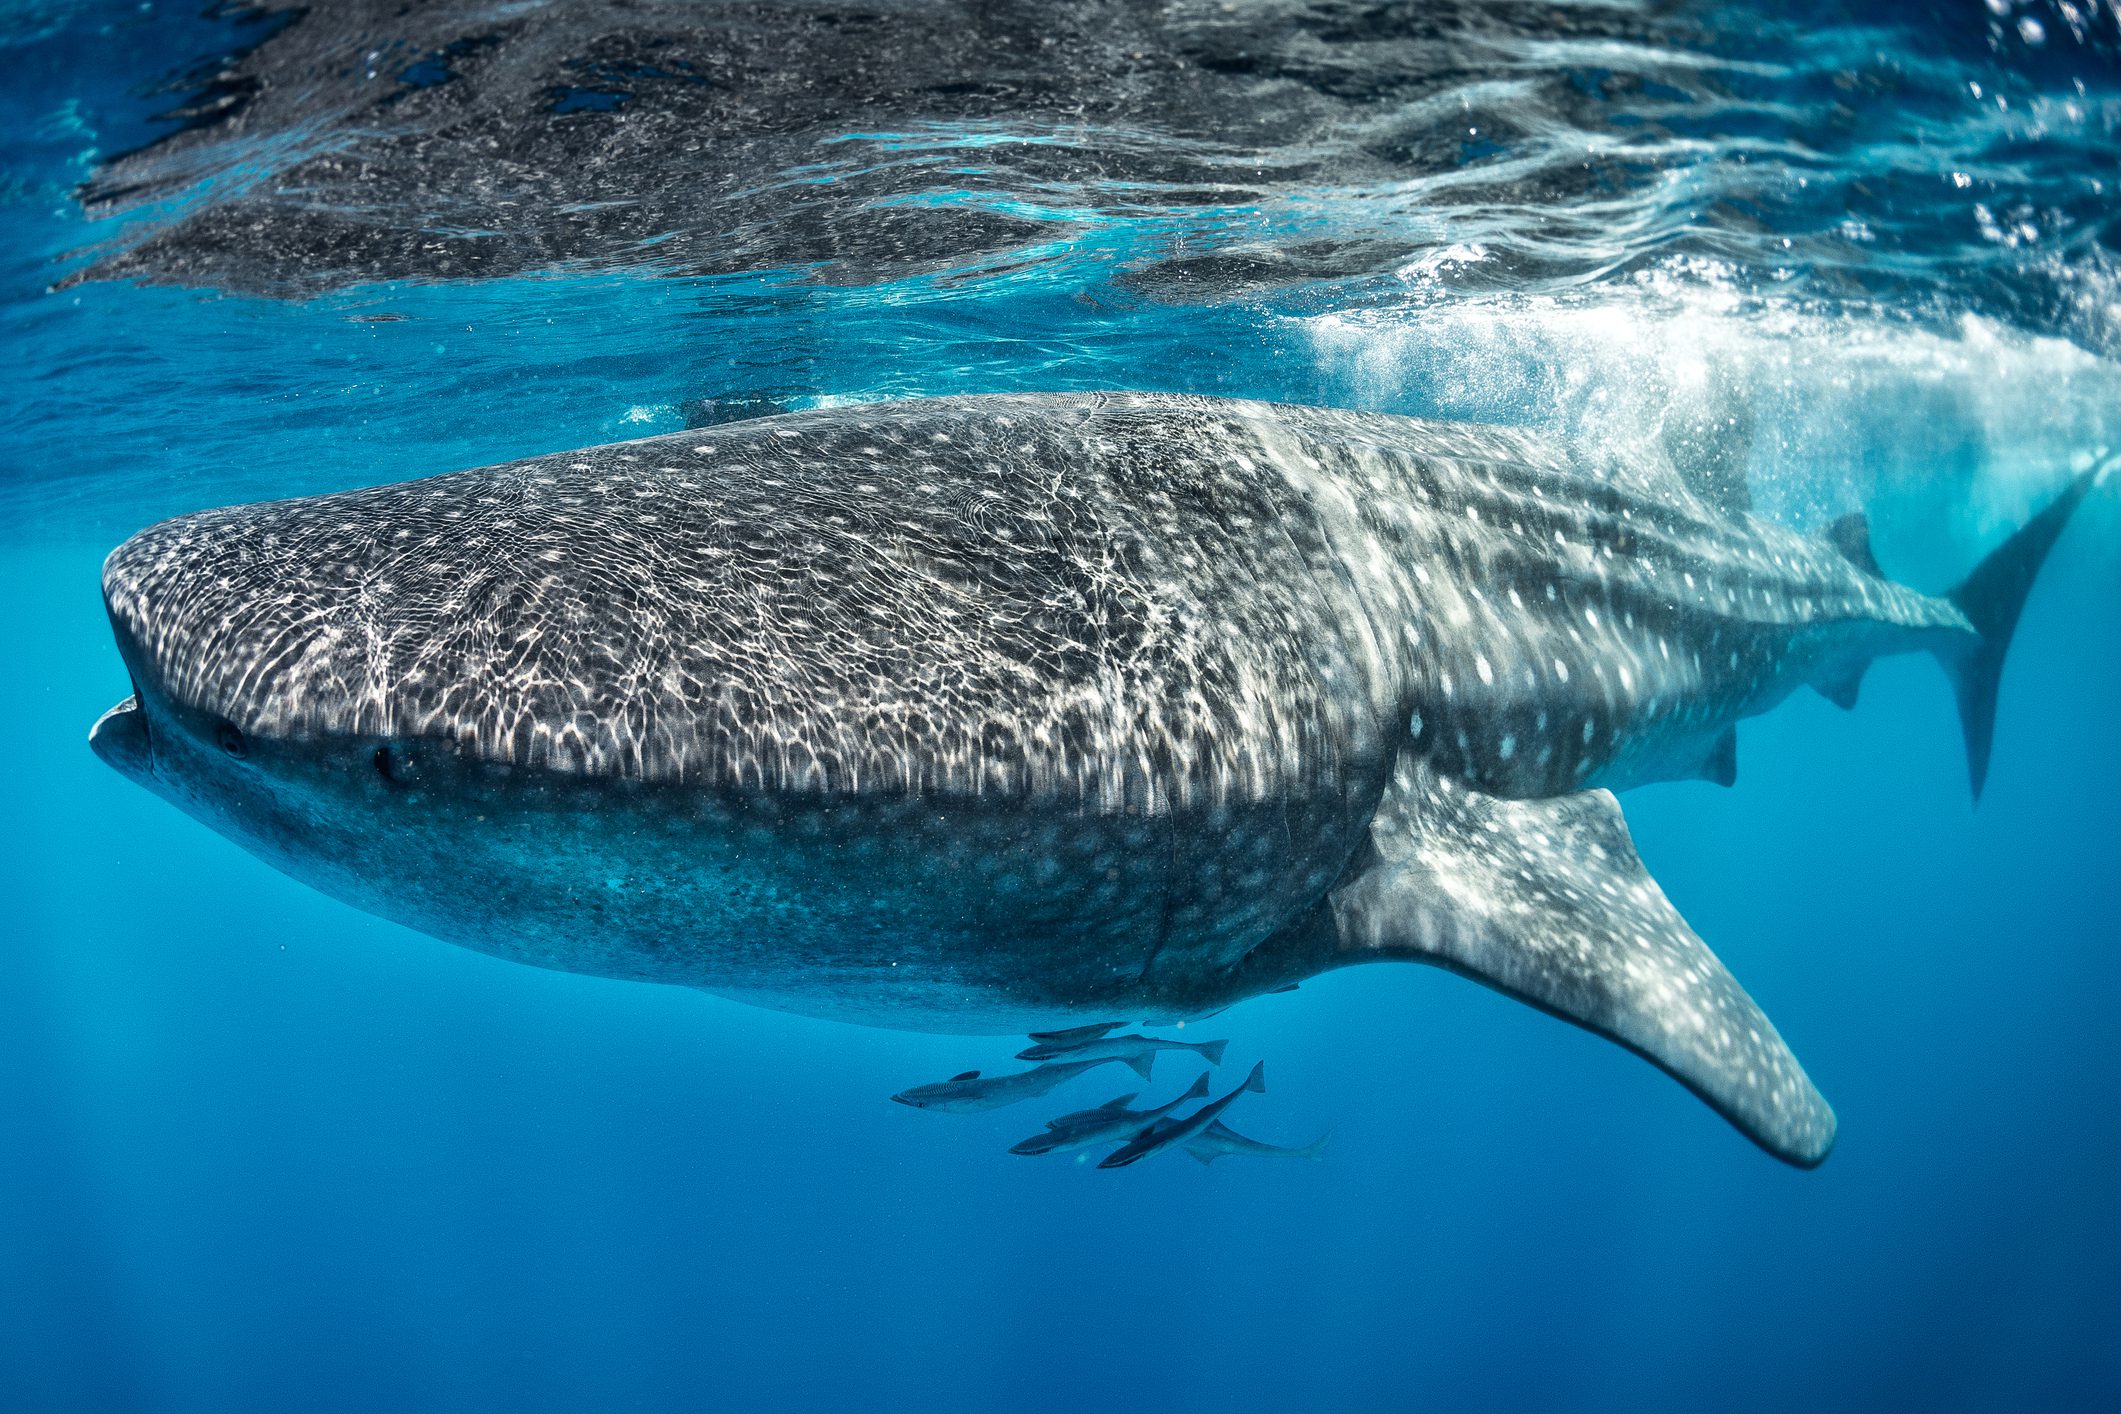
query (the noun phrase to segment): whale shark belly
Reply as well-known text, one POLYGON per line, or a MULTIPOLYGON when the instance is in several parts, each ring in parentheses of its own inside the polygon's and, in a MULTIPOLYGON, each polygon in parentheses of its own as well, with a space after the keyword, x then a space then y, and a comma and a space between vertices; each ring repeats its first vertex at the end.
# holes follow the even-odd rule
POLYGON ((397 830, 353 832, 285 867, 357 905, 458 944, 521 962, 578 973, 685 985, 782 1010, 909 1029, 978 1032, 1023 1031, 1094 1013, 1191 1014, 1262 939, 1315 905, 1353 855, 1383 787, 1382 773, 1351 778, 1342 792, 1147 813, 1105 813, 1040 798, 965 799, 662 788, 484 770, 409 802, 397 830))

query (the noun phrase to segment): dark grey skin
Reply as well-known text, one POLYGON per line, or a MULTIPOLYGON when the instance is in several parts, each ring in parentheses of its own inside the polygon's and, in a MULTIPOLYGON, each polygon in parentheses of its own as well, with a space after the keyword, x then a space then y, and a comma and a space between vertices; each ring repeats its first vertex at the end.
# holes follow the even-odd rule
POLYGON ((1186 1152, 1204 1165, 1212 1164, 1216 1158, 1232 1155, 1249 1157, 1317 1159, 1322 1155, 1328 1142, 1326 1136, 1304 1146, 1279 1146, 1254 1139, 1237 1132, 1218 1120, 1185 1143, 1186 1152))
POLYGON ((1197 1055, 1212 1065, 1219 1065, 1228 1043, 1224 1040, 1195 1043, 1143 1036, 1139 1034, 1072 1041, 1042 1041, 1017 1053, 1016 1058, 1022 1060, 1048 1060, 1105 1057, 1121 1058, 1152 1051, 1184 1051, 1197 1055))
POLYGON ((913 1087, 890 1097, 896 1102, 917 1108, 956 1113, 976 1113, 1001 1108, 1044 1095, 1061 1085, 1100 1066, 1123 1061, 1146 1080, 1150 1078, 1153 1057, 1145 1054, 1132 1057, 1114 1057, 1043 1065, 1024 1071, 991 1076, 972 1071, 945 1081, 913 1087))
POLYGON ((1013 1145, 1009 1152, 1027 1157, 1074 1151, 1104 1143, 1127 1141, 1181 1106, 1208 1095, 1208 1078, 1204 1073, 1181 1095, 1163 1105, 1137 1111, 1128 1107, 1135 1095, 1126 1094, 1093 1109, 1066 1114, 1048 1122, 1045 1131, 1013 1145))
POLYGON ((1035 1044, 1070 1046, 1084 1043, 1102 1037, 1119 1028, 1124 1022, 1104 1022, 1051 1031, 1032 1032, 1029 1037, 1035 1044))
POLYGON ((110 763, 283 870, 357 906, 463 945, 545 967, 686 985, 793 1011, 910 1029, 982 1033, 1053 1031, 1112 1016, 1195 1017, 1347 963, 1394 958, 1447 966, 1616 1039, 1672 1072, 1774 1154, 1809 1165, 1831 1145, 1833 1116, 1769 1024, 1641 870, 1608 787, 1726 771, 1732 724, 1808 683, 1845 698, 1871 655, 1927 648, 1955 673, 1977 781, 1984 768, 2001 652, 2033 574, 2088 478, 2002 547, 1948 600, 1880 578, 1859 536, 1807 540, 1661 478, 1597 472, 1528 436, 1500 429, 1201 398, 1113 394, 945 399, 786 415, 366 490, 198 513, 142 531, 109 557, 104 596, 136 695, 98 723, 92 741, 110 763))
POLYGON ((1185 1146, 1204 1135, 1237 1100, 1247 1093, 1265 1093, 1263 1063, 1256 1063, 1244 1082, 1221 1098, 1210 1101, 1189 1116, 1160 1118, 1143 1129, 1099 1163, 1101 1169, 1125 1167, 1171 1148, 1185 1146))

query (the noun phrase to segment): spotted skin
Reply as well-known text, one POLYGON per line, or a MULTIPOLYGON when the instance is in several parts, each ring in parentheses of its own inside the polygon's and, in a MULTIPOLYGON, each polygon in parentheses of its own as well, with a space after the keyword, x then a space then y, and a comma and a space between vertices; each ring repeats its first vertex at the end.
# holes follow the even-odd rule
MULTIPOLYGON (((1701 503, 1679 486, 1590 469, 1519 431, 1317 409, 1141 393, 939 399, 790 414, 365 490, 197 513, 141 531, 108 559, 104 595, 137 697, 96 729, 105 757, 210 825, 333 895, 452 941, 543 966, 690 985, 790 1010, 924 1030, 1031 1031, 1120 1015, 1198 1015, 1348 960, 1343 938, 1375 924, 1325 907, 1386 855, 1373 819, 1415 834, 1434 792, 1410 790, 1408 769, 1501 803, 1698 773, 1729 725, 1807 681, 1839 680, 1874 654, 1970 636, 1957 608, 1881 580, 1825 545, 1701 503)), ((1500 977, 1524 959, 1454 963, 1500 977)), ((1599 1025, 1678 1069, 1633 1031, 1599 1025)))
POLYGON ((1668 901, 1640 863, 1614 797, 1601 789, 1537 801, 1504 800, 1468 790, 1409 758, 1403 763, 1371 829, 1379 863, 1329 899, 1341 961, 1355 963, 1391 957, 1428 962, 1460 972, 1627 1045, 1673 1074, 1773 1153, 1808 1167, 1824 1159, 1835 1136, 1835 1116, 1766 1017, 1668 901))
POLYGON ((1622 772, 1673 734, 1719 727, 1770 702, 1832 657, 1911 631, 1965 631, 1953 608, 1857 570, 1834 550, 1761 523, 1601 483, 1532 438, 1500 430, 1323 410, 1143 395, 942 399, 782 416, 361 491, 184 516, 139 534, 113 556, 104 579, 111 612, 178 699, 258 735, 426 739, 484 761, 594 775, 767 790, 1053 798, 1098 812, 1157 813, 1196 802, 1277 800, 1379 770, 1415 709, 1440 767, 1503 794, 1543 796, 1622 772))

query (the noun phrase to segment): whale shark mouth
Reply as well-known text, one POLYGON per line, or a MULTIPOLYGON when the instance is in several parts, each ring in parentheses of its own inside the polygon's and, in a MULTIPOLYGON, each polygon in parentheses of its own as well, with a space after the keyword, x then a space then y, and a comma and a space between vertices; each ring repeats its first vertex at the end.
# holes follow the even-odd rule
POLYGON ((144 784, 154 776, 153 738, 136 688, 134 693, 102 714, 91 729, 89 743, 98 756, 121 773, 144 784))

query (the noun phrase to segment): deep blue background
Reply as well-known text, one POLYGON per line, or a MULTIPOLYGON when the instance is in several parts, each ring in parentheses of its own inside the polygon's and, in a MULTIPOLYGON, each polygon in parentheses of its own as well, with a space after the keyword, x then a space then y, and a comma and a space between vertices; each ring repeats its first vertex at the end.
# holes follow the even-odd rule
POLYGON ((2094 353, 1978 322, 1923 334, 1844 315, 1731 311, 1712 286, 1355 320, 1295 303, 1088 314, 1059 286, 841 291, 599 278, 361 292, 296 306, 108 286, 46 296, 54 254, 88 239, 65 195, 91 154, 149 132, 133 83, 202 29, 121 5, 36 28, 10 9, 0 351, 9 354, 0 598, 0 1409, 200 1411, 773 1408, 1072 1409, 2081 1410, 2121 1405, 2121 954, 2121 495, 2089 503, 2032 600, 2007 679, 1988 799, 1970 806, 1948 691, 1926 661, 1880 663, 1852 715, 1806 694, 1743 730, 1738 787, 1664 786, 1625 798, 1641 851, 1667 891, 1773 1017, 1841 1115, 1840 1148, 1813 1174, 1777 1165, 1642 1061, 1455 978, 1404 966, 1349 970, 1217 1018, 1236 1066, 1264 1057, 1272 1090, 1232 1116, 1265 1138, 1335 1137, 1320 1164, 1161 1161, 1116 1173, 1004 1154, 1045 1111, 949 1118, 887 1104, 890 1091, 1004 1056, 1001 1043, 888 1034, 796 1020, 685 992, 537 972, 450 948, 352 912, 282 878, 99 765, 84 746, 88 723, 126 690, 95 592, 100 554, 138 523, 189 506, 411 474, 674 427, 678 398, 788 384, 851 394, 1136 383, 1612 427, 1640 413, 1628 397, 1704 359, 1739 371, 1762 418, 1755 489, 1776 510, 1871 502, 1886 563, 1939 583, 2116 426, 2116 368, 2094 353))

